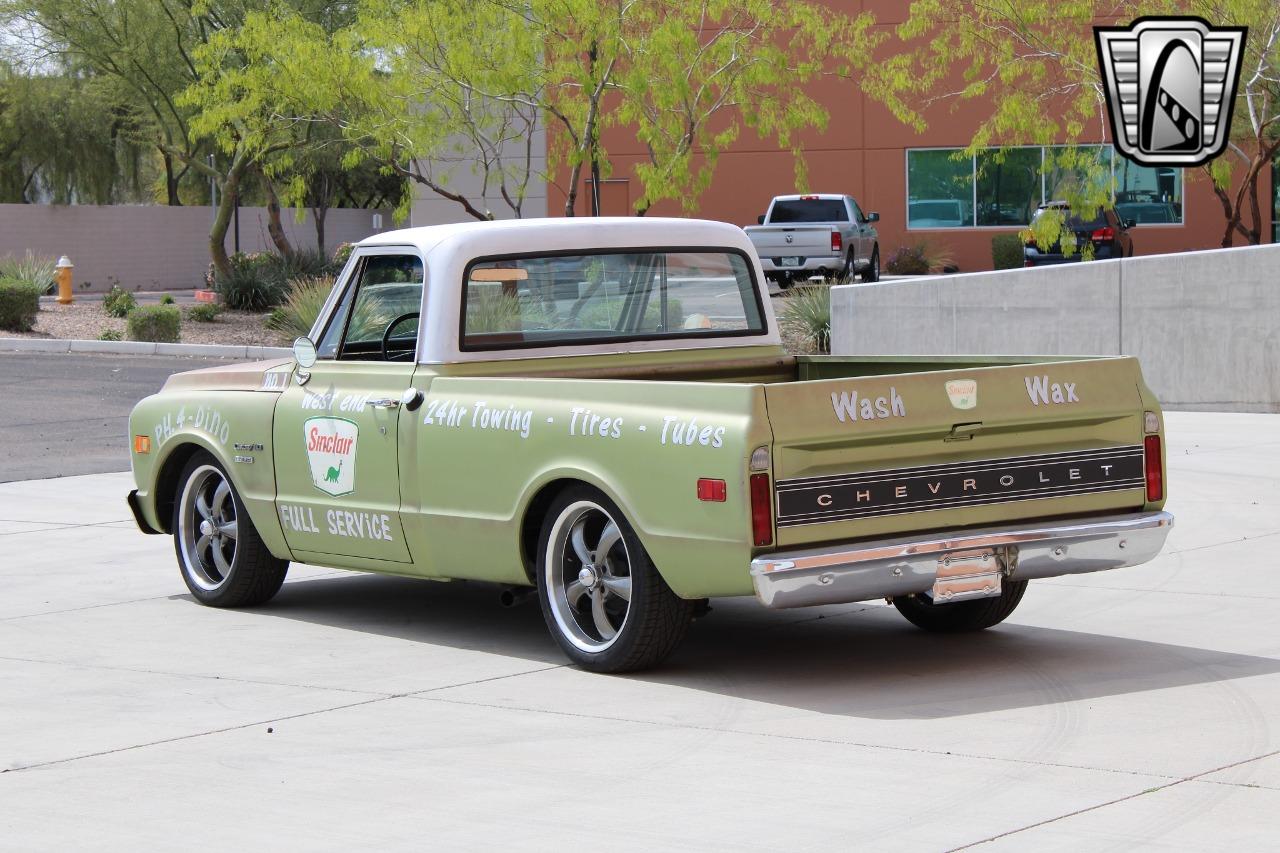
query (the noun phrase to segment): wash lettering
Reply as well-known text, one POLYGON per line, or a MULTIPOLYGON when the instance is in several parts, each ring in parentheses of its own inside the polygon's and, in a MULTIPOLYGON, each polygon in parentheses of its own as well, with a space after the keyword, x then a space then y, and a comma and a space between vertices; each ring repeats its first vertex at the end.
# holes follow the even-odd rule
POLYGON ((831 402, 836 416, 840 423, 886 419, 892 417, 906 417, 905 402, 893 386, 889 390, 889 397, 860 397, 856 390, 830 394, 831 402))

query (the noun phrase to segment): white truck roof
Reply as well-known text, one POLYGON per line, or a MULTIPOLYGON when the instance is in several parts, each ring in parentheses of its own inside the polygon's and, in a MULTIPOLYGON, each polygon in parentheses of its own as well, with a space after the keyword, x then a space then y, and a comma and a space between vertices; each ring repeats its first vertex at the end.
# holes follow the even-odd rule
MULTIPOLYGON (((466 222, 395 230, 373 235, 355 244, 358 251, 400 247, 416 249, 426 268, 425 320, 419 327, 419 362, 430 364, 638 351, 684 350, 781 344, 759 257, 745 232, 736 225, 708 220, 652 217, 579 217, 466 222), (684 339, 548 347, 531 350, 461 352, 458 339, 464 273, 469 262, 481 257, 630 249, 726 249, 742 251, 751 262, 764 310, 765 330, 763 334, 728 338, 684 339)), ((336 288, 321 316, 326 317, 340 289, 336 288)), ((353 267, 350 263, 341 275, 347 276, 353 267)))

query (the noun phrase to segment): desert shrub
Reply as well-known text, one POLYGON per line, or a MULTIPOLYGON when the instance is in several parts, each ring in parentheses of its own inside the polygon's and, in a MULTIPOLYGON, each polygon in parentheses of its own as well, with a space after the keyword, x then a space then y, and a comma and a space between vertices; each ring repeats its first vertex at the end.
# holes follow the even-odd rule
POLYGON ((198 303, 187 308, 187 318, 195 322, 208 323, 216 322, 217 318, 222 312, 222 306, 215 303, 198 303))
POLYGON ((337 249, 336 249, 331 262, 332 271, 335 276, 339 272, 346 263, 355 247, 355 243, 342 243, 337 249))
POLYGON ((918 245, 899 247, 884 263, 885 272, 896 275, 921 275, 929 272, 929 265, 922 248, 918 245))
POLYGON ((109 316, 120 318, 126 317, 131 311, 135 309, 137 304, 134 296, 117 285, 112 287, 103 297, 104 312, 109 316))
POLYGON ((52 292, 56 283, 56 262, 50 258, 38 255, 27 249, 23 257, 19 258, 9 255, 0 258, 0 280, 13 280, 30 283, 38 288, 39 293, 44 294, 52 292))
POLYGON ((162 295, 159 301, 159 304, 166 305, 171 305, 175 304, 175 300, 173 296, 167 293, 162 295))
POLYGON ((0 278, 0 329, 22 332, 29 331, 33 328, 39 308, 40 287, 28 281, 5 278, 0 278))
POLYGON ((214 287, 229 308, 250 311, 262 311, 281 303, 288 291, 287 281, 282 275, 282 263, 278 255, 263 253, 236 253, 230 257, 231 271, 229 275, 215 274, 214 287))
POLYGON ((283 303, 273 311, 266 321, 267 328, 278 331, 283 339, 289 341, 309 333, 333 287, 334 279, 324 276, 311 276, 297 279, 292 282, 283 303))
POLYGON ((908 246, 898 248, 884 265, 885 270, 891 274, 910 275, 956 271, 953 258, 946 246, 931 240, 923 238, 908 246))
POLYGON ((830 349, 831 320, 829 287, 822 285, 808 285, 793 288, 789 296, 785 299, 779 322, 782 329, 793 337, 803 339, 818 352, 827 353, 830 349))
POLYGON ((1024 259, 1024 252, 1022 238, 1017 234, 1000 234, 992 237, 992 248, 993 268, 997 270, 1023 267, 1024 259))
POLYGON ((102 341, 122 341, 122 334, 117 330, 108 328, 102 330, 98 336, 97 340, 102 341))
POLYGON ((126 320, 126 332, 129 340, 153 342, 176 343, 180 338, 181 313, 176 306, 158 305, 137 307, 129 313, 126 320))

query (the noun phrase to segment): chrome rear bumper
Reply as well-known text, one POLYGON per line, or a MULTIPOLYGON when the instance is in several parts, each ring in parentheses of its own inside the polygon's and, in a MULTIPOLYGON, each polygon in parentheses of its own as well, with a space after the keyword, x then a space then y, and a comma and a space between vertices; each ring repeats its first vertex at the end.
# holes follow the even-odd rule
MULTIPOLYGON (((752 561, 751 572, 757 598, 768 607, 783 608, 850 602, 918 593, 933 589, 941 568, 951 565, 952 558, 973 559, 971 552, 990 551, 980 556, 998 560, 1003 578, 1021 580, 1099 571, 1141 564, 1154 558, 1163 546, 1175 519, 1164 511, 1132 515, 1112 516, 1066 522, 1017 525, 954 532, 932 537, 909 537, 762 556, 752 561)), ((955 572, 944 568, 944 577, 955 572)))

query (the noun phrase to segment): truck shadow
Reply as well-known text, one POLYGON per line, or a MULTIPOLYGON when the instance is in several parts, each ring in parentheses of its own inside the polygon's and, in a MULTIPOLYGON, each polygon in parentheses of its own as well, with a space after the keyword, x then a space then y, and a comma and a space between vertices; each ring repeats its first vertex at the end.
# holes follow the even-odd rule
MULTIPOLYGON (((977 635, 933 636, 912 627, 892 608, 878 602, 792 611, 768 611, 749 599, 717 599, 709 616, 694 623, 684 645, 658 670, 621 677, 834 715, 881 719, 935 719, 1236 680, 1280 672, 1280 660, 1114 636, 1010 623, 977 635)), ((455 582, 446 584, 375 576, 350 576, 291 583, 260 614, 425 643, 502 655, 552 665, 566 662, 548 634, 534 598, 512 609, 499 606, 496 586, 455 582)))

